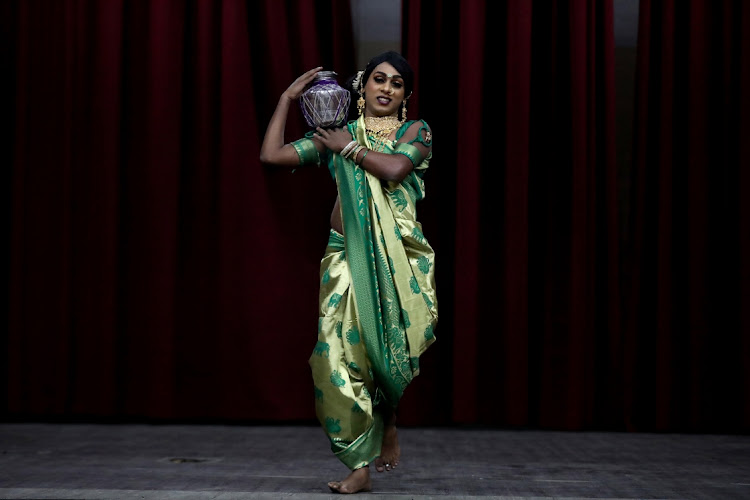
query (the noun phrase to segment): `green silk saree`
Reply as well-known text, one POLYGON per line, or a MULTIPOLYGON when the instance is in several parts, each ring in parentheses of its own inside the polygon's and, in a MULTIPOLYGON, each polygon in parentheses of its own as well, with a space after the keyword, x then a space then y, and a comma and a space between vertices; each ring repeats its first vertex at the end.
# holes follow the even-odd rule
MULTIPOLYGON (((419 357, 435 340, 434 330, 437 323, 437 303, 434 274, 434 252, 425 238, 416 216, 416 202, 424 198, 424 183, 422 178, 432 155, 420 161, 406 179, 399 183, 381 181, 352 162, 328 151, 327 160, 339 192, 344 235, 331 230, 328 247, 321 262, 320 313, 317 343, 309 360, 313 376, 317 416, 330 440, 333 452, 352 470, 367 465, 379 455, 384 425, 378 409, 386 404, 395 409, 406 387, 419 372, 419 357)), ((366 135, 363 118, 347 124, 353 136, 362 145, 372 149, 372 139, 366 135)), ((294 143, 302 161, 316 161, 317 153, 311 155, 310 144, 303 139, 294 143)), ((383 152, 395 154, 394 144, 387 143, 383 152)), ((398 140, 413 121, 403 125, 397 134, 398 140)), ((423 121, 422 128, 429 131, 423 121)))

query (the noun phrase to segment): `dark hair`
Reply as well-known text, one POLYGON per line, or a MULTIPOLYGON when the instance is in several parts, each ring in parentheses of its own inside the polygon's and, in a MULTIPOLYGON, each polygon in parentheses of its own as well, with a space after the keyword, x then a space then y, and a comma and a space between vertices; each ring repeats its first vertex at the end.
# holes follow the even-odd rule
MULTIPOLYGON (((386 61, 393 66, 402 77, 404 84, 405 96, 408 97, 412 93, 414 82, 414 71, 406 59, 399 53, 393 50, 389 50, 373 57, 368 63, 364 70, 361 81, 363 88, 376 66, 386 61)), ((349 119, 356 119, 358 115, 357 111, 356 102, 359 98, 359 94, 358 89, 353 88, 352 84, 357 74, 353 74, 346 80, 344 87, 351 93, 351 102, 349 110, 349 119)))

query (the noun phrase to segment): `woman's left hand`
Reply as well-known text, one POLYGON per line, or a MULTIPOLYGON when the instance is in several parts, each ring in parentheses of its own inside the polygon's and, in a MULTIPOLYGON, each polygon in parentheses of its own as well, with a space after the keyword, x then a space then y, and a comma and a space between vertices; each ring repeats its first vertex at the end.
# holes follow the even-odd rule
POLYGON ((330 150, 338 153, 348 144, 353 140, 352 134, 346 129, 341 128, 329 129, 324 129, 320 127, 316 127, 316 137, 330 150))

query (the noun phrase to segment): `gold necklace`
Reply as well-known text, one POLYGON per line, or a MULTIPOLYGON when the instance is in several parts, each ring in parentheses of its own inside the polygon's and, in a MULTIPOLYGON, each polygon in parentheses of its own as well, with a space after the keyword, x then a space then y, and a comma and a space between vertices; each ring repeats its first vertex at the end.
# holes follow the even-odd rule
POLYGON ((401 125, 401 121, 394 115, 390 116, 374 117, 364 117, 366 131, 367 135, 375 138, 375 150, 382 151, 384 148, 386 143, 390 142, 389 137, 393 131, 398 129, 401 125))

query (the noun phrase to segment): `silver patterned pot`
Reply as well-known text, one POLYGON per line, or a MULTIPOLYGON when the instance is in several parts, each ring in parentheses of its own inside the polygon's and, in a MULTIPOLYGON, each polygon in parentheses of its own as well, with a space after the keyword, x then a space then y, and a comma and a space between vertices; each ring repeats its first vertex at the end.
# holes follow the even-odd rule
POLYGON ((309 126, 314 128, 319 127, 325 128, 340 127, 346 122, 351 98, 349 92, 338 84, 336 80, 336 73, 332 71, 319 71, 309 88, 302 93, 299 100, 302 112, 309 126))

